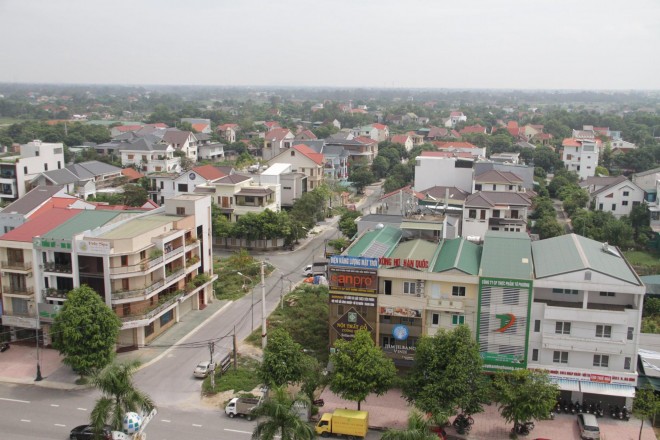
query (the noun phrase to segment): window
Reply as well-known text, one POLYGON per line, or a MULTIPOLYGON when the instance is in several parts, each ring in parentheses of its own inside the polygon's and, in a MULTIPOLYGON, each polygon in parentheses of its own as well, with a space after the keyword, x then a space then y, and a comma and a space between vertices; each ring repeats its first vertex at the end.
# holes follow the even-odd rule
POLYGON ((432 316, 432 325, 435 326, 439 325, 439 321, 440 315, 437 313, 433 313, 432 316))
POLYGON ((154 322, 153 322, 146 326, 145 327, 145 337, 147 337, 154 333, 154 322))
POLYGON ((131 306, 130 308, 130 303, 125 303, 123 304, 122 305, 122 315, 125 316, 129 316, 130 314, 131 306))
POLYGON ((124 255, 120 257, 121 261, 121 266, 128 266, 128 256, 126 255, 124 255))
POLYGON ((24 166, 24 174, 28 174, 28 167, 26 166, 24 166))
POLYGON ((188 185, 186 184, 179 183, 177 189, 180 192, 188 192, 188 185))
POLYGON ((415 294, 416 292, 416 287, 415 282, 411 282, 405 281, 403 283, 403 293, 406 294, 415 294))
POLYGON ((146 259, 147 253, 146 255, 146 250, 144 250, 140 252, 140 260, 142 260, 146 259))
POLYGON ((44 171, 48 171, 48 165, 46 162, 44 165, 44 171))
POLYGON ((614 211, 616 210, 616 204, 612 204, 612 206, 611 210, 614 211))
POLYGON ((598 210, 603 211, 603 205, 604 204, 600 203, 598 209, 598 210))
POLYGON ((535 320, 534 325, 534 332, 540 332, 541 322, 540 320, 535 320))
POLYGON ((568 362, 568 352, 558 351, 554 351, 553 354, 553 363, 560 363, 567 364, 568 362))
POLYGON ((556 322, 556 328, 555 333, 558 334, 570 334, 571 327, 571 323, 569 322, 565 322, 560 321, 556 322))
POLYGON ((604 355, 596 354, 593 359, 593 366, 598 367, 608 367, 609 360, 609 356, 608 355, 604 355))
POLYGON ((456 314, 452 314, 452 325, 457 325, 464 324, 465 317, 464 315, 456 314))
POLYGON ((468 213, 468 217, 472 219, 476 219, 476 210, 474 209, 470 209, 468 213))
POLYGON ((624 370, 630 370, 631 368, 631 357, 625 357, 624 360, 624 370))
POLYGON ((475 191, 481 191, 482 189, 482 185, 480 184, 475 184, 475 191))
POLYGON ((492 217, 495 218, 500 218, 500 210, 493 210, 493 212, 492 217))
POLYGON ((508 186, 509 191, 513 191, 514 188, 513 185, 509 185, 509 188, 508 186))
POLYGON ((599 292, 599 295, 602 297, 615 297, 615 292, 599 292))
POLYGON ((622 201, 622 206, 628 206, 628 201, 622 201))
POLYGON ((611 338, 611 333, 612 327, 609 325, 597 325, 596 328, 596 337, 607 338, 611 338))
POLYGON ((481 210, 480 213, 480 218, 481 220, 485 220, 486 218, 486 212, 485 210, 481 210))
POLYGON ((60 169, 61 169, 61 161, 57 161, 57 168, 60 169))
POLYGON ((623 194, 624 197, 629 196, 629 191, 624 191, 623 194))
POLYGON ((533 349, 532 352, 532 361, 538 361, 539 350, 537 349, 533 349))
POLYGON ((635 327, 628 327, 627 330, 627 340, 633 340, 634 328, 635 327))
POLYGON ((452 286, 452 296, 456 296, 465 297, 466 293, 466 288, 463 286, 452 286))
POLYGON ((496 191, 497 187, 497 185, 495 184, 492 185, 492 190, 495 191, 496 191))
POLYGON ((384 291, 385 295, 391 295, 392 293, 392 281, 390 280, 385 280, 384 283, 384 291))
POLYGON ((392 346, 396 344, 396 339, 395 341, 394 337, 388 336, 383 336, 383 347, 390 346, 392 346))
POLYGON ((176 210, 176 214, 179 215, 185 215, 185 208, 183 207, 177 207, 176 210))
POLYGON ((554 293, 571 294, 576 295, 578 294, 578 290, 565 289, 557 288, 553 288, 552 291, 554 293))

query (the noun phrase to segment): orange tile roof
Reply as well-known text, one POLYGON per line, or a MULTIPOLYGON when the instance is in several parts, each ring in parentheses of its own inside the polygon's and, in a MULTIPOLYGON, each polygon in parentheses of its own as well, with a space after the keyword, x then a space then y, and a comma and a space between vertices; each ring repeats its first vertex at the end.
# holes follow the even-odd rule
POLYGON ((375 123, 371 126, 379 130, 383 130, 387 128, 388 128, 388 126, 383 124, 377 123, 375 123))
POLYGON ((444 141, 435 141, 431 143, 433 144, 440 149, 457 148, 478 148, 478 147, 468 142, 444 141))
POLYGON ((60 208, 51 208, 46 210, 40 215, 31 217, 27 222, 11 231, 1 236, 0 239, 5 240, 23 242, 31 242, 35 236, 43 235, 59 226, 79 214, 83 210, 60 208))
POLYGON ((321 166, 324 162, 324 157, 322 153, 317 153, 306 145, 300 144, 292 147, 292 148, 301 153, 321 166))
POLYGON ((439 151, 422 151, 420 156, 433 157, 455 157, 468 158, 472 158, 472 154, 467 152, 461 152, 439 151))
POLYGON ((567 138, 563 140, 562 145, 562 146, 567 147, 580 147, 581 145, 581 143, 580 142, 573 138, 567 138))
POLYGON ((204 129, 208 127, 208 124, 204 123, 195 123, 197 124, 192 124, 192 128, 198 132, 202 132, 204 129))
POLYGON ((222 172, 212 165, 202 165, 204 166, 195 167, 191 169, 208 181, 212 181, 226 176, 226 174, 222 172))
POLYGON ((53 208, 59 208, 63 209, 68 208, 73 204, 81 200, 77 198, 73 197, 51 197, 50 199, 30 215, 30 218, 38 216, 49 210, 53 208))
POLYGON ((119 126, 115 127, 118 131, 123 132, 135 131, 139 130, 144 127, 141 125, 121 125, 123 126, 119 126))
POLYGON ((395 135, 391 137, 391 141, 392 143, 396 143, 405 144, 408 140, 410 137, 407 135, 395 135))
POLYGON ((359 136, 354 139, 355 140, 364 144, 370 144, 377 143, 377 141, 373 139, 363 136, 359 136))
POLYGON ((123 176, 125 176, 130 180, 136 180, 144 176, 144 175, 139 172, 133 168, 129 167, 128 168, 124 168, 121 172, 123 176))

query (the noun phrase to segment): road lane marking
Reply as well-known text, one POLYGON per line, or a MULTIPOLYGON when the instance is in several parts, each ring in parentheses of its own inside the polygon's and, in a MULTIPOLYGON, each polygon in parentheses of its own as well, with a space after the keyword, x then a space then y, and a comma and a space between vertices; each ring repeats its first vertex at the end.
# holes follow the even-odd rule
POLYGON ((171 420, 163 419, 160 421, 167 423, 171 423, 171 420))
POLYGON ((87 411, 87 409, 85 408, 79 408, 81 407, 77 408, 77 410, 83 411, 87 411))
POLYGON ((202 427, 202 425, 198 424, 192 424, 192 426, 197 427, 202 427))
POLYGON ((66 427, 66 425, 62 424, 56 424, 58 423, 54 424, 55 426, 62 427, 66 427))
POLYGON ((31 402, 29 401, 21 400, 5 398, 0 398, 0 400, 5 401, 19 403, 24 403, 28 404, 31 402))
POLYGON ((26 419, 22 419, 19 421, 29 423, 32 421, 26 419))
POLYGON ((224 430, 226 431, 238 433, 248 434, 252 434, 252 432, 243 431, 239 430, 229 429, 225 428, 224 430))
POLYGON ((61 405, 56 404, 52 404, 49 406, 54 407, 58 407, 61 405))

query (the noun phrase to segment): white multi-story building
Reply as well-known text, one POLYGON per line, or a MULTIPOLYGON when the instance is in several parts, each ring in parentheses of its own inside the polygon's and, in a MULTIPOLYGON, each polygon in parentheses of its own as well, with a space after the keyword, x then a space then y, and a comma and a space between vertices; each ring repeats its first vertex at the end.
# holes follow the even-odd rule
POLYGON ((20 146, 20 156, 5 157, 0 160, 0 200, 11 201, 21 197, 29 190, 29 183, 36 177, 45 171, 61 169, 65 166, 63 143, 47 143, 39 140, 35 140, 26 144, 20 146))
POLYGON ((589 177, 595 176, 596 168, 598 166, 599 154, 602 143, 599 139, 581 138, 566 138, 562 143, 563 148, 562 155, 562 160, 566 168, 570 171, 576 172, 581 180, 587 179, 589 177))
POLYGON ((570 234, 531 243, 534 264, 533 301, 531 310, 528 355, 528 368, 546 370, 562 391, 563 397, 574 400, 608 401, 613 404, 630 406, 637 381, 637 355, 645 286, 617 248, 574 234, 570 234))
POLYGON ((140 138, 133 142, 128 143, 120 148, 121 160, 122 165, 135 167, 144 172, 149 173, 175 173, 181 171, 180 158, 174 156, 175 149, 170 145, 162 143, 153 143, 144 138, 140 138))
POLYGON ((414 182, 414 190, 421 191, 436 186, 441 186, 456 187, 467 192, 472 192, 474 160, 470 157, 458 157, 450 153, 424 151, 416 158, 414 182))
POLYGON ((643 190, 624 176, 617 176, 615 177, 591 177, 580 183, 581 187, 587 190, 593 208, 600 211, 611 212, 616 218, 620 218, 631 213, 633 207, 641 204, 644 200, 645 195, 643 190))

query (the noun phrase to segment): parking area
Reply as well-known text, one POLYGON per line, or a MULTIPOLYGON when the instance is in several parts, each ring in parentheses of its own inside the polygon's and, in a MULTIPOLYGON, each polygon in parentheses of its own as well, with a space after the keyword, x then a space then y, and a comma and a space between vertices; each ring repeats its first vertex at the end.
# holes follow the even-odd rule
MULTIPOLYGON (((401 390, 392 390, 382 396, 371 395, 361 404, 361 409, 369 411, 369 423, 372 428, 384 429, 389 428, 405 428, 408 414, 411 408, 401 394, 401 390)), ((503 440, 508 439, 512 425, 505 422, 500 416, 495 405, 486 406, 484 412, 473 416, 475 422, 469 434, 464 436, 458 435, 453 428, 445 428, 451 438, 474 440, 503 440)), ((562 440, 579 440, 579 436, 576 416, 568 414, 558 414, 555 419, 537 422, 535 428, 528 436, 519 438, 562 440)), ((640 421, 634 418, 627 422, 604 417, 597 420, 600 426, 602 440, 637 440, 639 435, 640 421)), ((346 401, 341 399, 327 389, 321 394, 326 404, 321 409, 321 413, 330 412, 337 408, 357 409, 356 402, 346 401)), ((645 422, 641 439, 646 440, 655 440, 656 436, 649 422, 645 422)))

